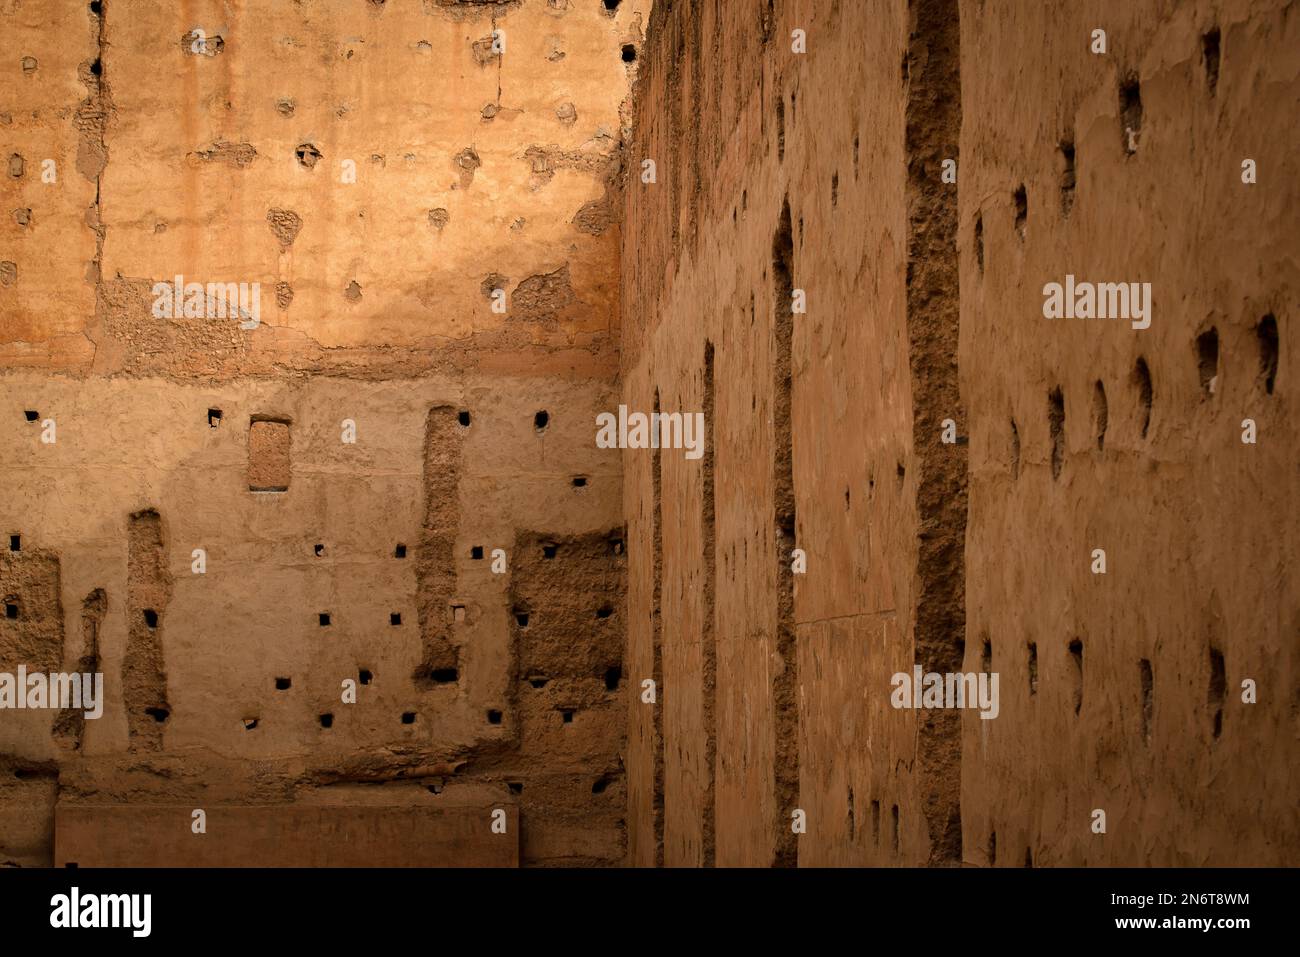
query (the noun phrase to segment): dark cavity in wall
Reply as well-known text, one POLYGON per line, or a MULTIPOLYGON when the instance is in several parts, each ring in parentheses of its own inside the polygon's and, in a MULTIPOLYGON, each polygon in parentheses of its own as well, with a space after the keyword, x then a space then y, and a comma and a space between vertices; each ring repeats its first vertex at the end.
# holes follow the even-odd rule
POLYGON ((1145 439, 1148 434, 1152 414, 1153 392, 1153 386, 1150 371, 1145 358, 1139 357, 1136 362, 1132 380, 1138 399, 1138 421, 1141 438, 1145 439))
MULTIPOLYGON (((666 810, 664 790, 665 746, 662 632, 662 569, 663 561, 662 464, 661 450, 657 448, 653 452, 652 469, 653 523, 652 670, 656 699, 652 706, 653 712, 654 764, 653 803, 655 846, 655 866, 662 867, 665 862, 665 848, 664 843, 666 810)), ((657 416, 661 409, 659 390, 655 388, 653 410, 657 416)))
POLYGON ((158 511, 146 510, 131 515, 128 528, 127 645, 122 664, 123 697, 127 715, 131 750, 159 751, 162 747, 164 725, 171 711, 167 698, 164 646, 166 615, 173 584, 168 565, 163 525, 158 511), (148 625, 144 613, 147 609, 157 613, 155 628, 148 625))
POLYGON ((1104 451, 1105 436, 1108 426, 1109 415, 1107 399, 1103 382, 1098 380, 1094 383, 1093 398, 1093 414, 1094 432, 1098 451, 1104 451))
POLYGON ((1125 154, 1130 155, 1137 152, 1143 116, 1139 78, 1135 73, 1128 73, 1121 79, 1119 91, 1119 105, 1121 136, 1125 154))
POLYGON ((1061 207, 1063 217, 1068 217, 1072 209, 1076 184, 1075 147, 1072 138, 1060 142, 1060 179, 1061 207))
POLYGON ((714 428, 715 392, 714 367, 715 355, 713 343, 706 339, 703 362, 703 409, 705 429, 702 474, 703 487, 701 513, 701 528, 703 540, 703 560, 702 683, 705 760, 704 804, 702 828, 703 864, 709 867, 716 865, 716 753, 717 747, 716 680, 717 655, 715 621, 716 575, 716 536, 714 428))
POLYGON ((1218 371, 1219 347, 1219 340, 1216 328, 1212 327, 1197 337, 1195 347, 1200 385, 1203 395, 1207 397, 1213 395, 1216 390, 1216 382, 1218 371))
POLYGON ((1063 395, 1059 387, 1050 391, 1048 399, 1048 414, 1051 443, 1051 469, 1053 481, 1058 479, 1062 470, 1066 448, 1064 427, 1065 421, 1065 412, 1063 395))
POLYGON ((1271 313, 1263 317, 1256 330, 1259 347, 1259 377, 1268 395, 1273 393, 1279 363, 1279 342, 1277 324, 1275 318, 1271 313))
POLYGON ((453 617, 449 610, 456 588, 455 546, 460 512, 458 496, 464 432, 459 424, 457 407, 438 406, 430 409, 426 419, 424 458, 424 516, 416 559, 417 613, 423 651, 422 658, 412 677, 417 687, 425 690, 457 679, 459 663, 459 649, 452 639, 453 617))
POLYGON ((773 681, 775 809, 775 866, 796 867, 798 858, 797 838, 789 823, 799 799, 799 721, 797 636, 794 619, 794 585, 791 554, 796 544, 796 523, 792 444, 792 369, 794 265, 790 207, 787 197, 783 204, 772 250, 773 340, 773 464, 775 561, 777 566, 777 616, 776 649, 779 670, 773 681))
MULTIPOLYGON (((967 446, 941 443, 941 423, 944 418, 963 419, 958 381, 959 276, 956 208, 944 185, 930 173, 947 158, 957 158, 961 124, 960 19, 957 0, 911 0, 908 5, 908 61, 911 65, 905 119, 905 152, 907 164, 908 266, 915 280, 907 286, 907 321, 912 395, 916 397, 912 438, 919 474, 915 484, 918 515, 918 584, 915 609, 915 661, 927 672, 960 672, 965 620, 964 544, 967 512, 967 446)), ((960 807, 961 719, 955 710, 931 712, 917 732, 920 780, 931 865, 956 863, 962 861, 962 832, 960 807)), ((977 261, 982 263, 982 223, 977 218, 977 261)))
POLYGON ((1207 86, 1211 96, 1215 95, 1219 76, 1220 62, 1220 29, 1216 26, 1202 36, 1202 48, 1207 86))

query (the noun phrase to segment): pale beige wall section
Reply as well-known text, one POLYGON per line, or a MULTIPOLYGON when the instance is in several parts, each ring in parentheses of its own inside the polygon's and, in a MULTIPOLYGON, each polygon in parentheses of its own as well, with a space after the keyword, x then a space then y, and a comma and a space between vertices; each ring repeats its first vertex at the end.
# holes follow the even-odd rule
MULTIPOLYGON (((557 537, 621 532, 619 456, 593 446, 594 416, 614 403, 611 386, 538 379, 432 378, 371 383, 325 378, 199 386, 153 380, 71 379, 32 372, 0 376, 0 455, 7 464, 0 527, 22 536, 22 553, 58 556, 64 662, 82 655, 82 601, 97 587, 108 597, 99 643, 107 689, 104 718, 88 722, 82 750, 72 753, 49 735, 55 711, 3 711, 0 756, 35 779, 58 770, 62 795, 135 804, 147 794, 156 804, 201 793, 226 803, 292 800, 319 784, 381 778, 455 776, 491 783, 511 800, 507 781, 527 783, 518 801, 536 803, 526 856, 611 862, 622 857, 622 786, 618 778, 598 797, 593 781, 616 767, 621 740, 619 693, 595 674, 560 693, 573 695, 574 721, 535 706, 544 692, 524 690, 510 614, 518 530, 557 537), (460 681, 421 691, 410 680, 422 654, 417 578, 425 500, 425 424, 428 408, 445 404, 469 411, 453 511, 457 516, 451 600, 467 608, 451 637, 460 650, 460 681), (159 752, 131 751, 121 672, 127 640, 128 518, 146 507, 160 514, 172 598, 159 610, 168 715, 159 752), (292 473, 286 493, 248 491, 249 421, 260 414, 290 421, 292 473), (341 681, 371 671, 355 706, 340 703, 341 681), (509 556, 505 575, 491 572, 493 548, 509 556), (206 574, 191 571, 195 548, 206 551, 206 574), (355 422, 357 443, 341 442, 345 418, 355 422), (41 443, 44 421, 55 422, 56 443, 41 443), (539 433, 533 417, 548 411, 548 427, 539 433), (274 678, 291 677, 289 690, 276 690, 274 678), (322 713, 335 715, 331 729, 320 727, 322 713), (223 412, 217 428, 208 423, 213 408, 223 412)), ((0 790, 1 813, 25 819, 51 812, 55 793, 37 793, 34 785, 0 790)), ((593 638, 592 628, 574 625, 574 648, 593 638)))
POLYGON ((1296 392, 1293 383, 1300 244, 1294 213, 1300 198, 1293 120, 1300 109, 1300 8, 1282 1, 1220 3, 963 5, 963 125, 961 179, 962 387, 971 422, 971 488, 967 567, 967 668, 977 671, 985 637, 1001 680, 1001 715, 993 721, 966 715, 962 796, 965 856, 972 863, 996 864, 1095 865, 1294 865, 1300 837, 1295 811, 1300 763, 1297 558, 1296 392), (1092 281, 1152 283, 1152 326, 1140 331, 1123 321, 1044 320, 1042 287, 1069 274, 1092 281), (1119 78, 1131 71, 1139 78, 1143 117, 1135 154, 1124 154, 1119 111, 1119 78), (1269 313, 1275 316, 1281 351, 1272 395, 1261 377, 1258 324, 1269 313), (1058 386, 1064 401, 1063 460, 1054 480, 1047 394, 1058 386), (1213 327, 1220 341, 1212 394, 1202 387, 1195 341, 1213 327), (1077 183, 1068 217, 1062 209, 1060 141, 1074 139, 1077 183), (1146 437, 1139 391, 1132 378, 1139 356, 1149 365, 1153 398, 1146 437), (1221 733, 1215 738, 1211 647, 1224 655, 1221 733), (1211 89, 1203 38, 1217 27, 1220 37, 1217 81, 1211 89), (1082 643, 1082 708, 1074 714, 1072 640, 1082 643), (1109 419, 1101 449, 1093 401, 1097 382, 1104 386, 1109 419), (1149 741, 1143 735, 1142 659, 1151 666, 1149 741), (1028 201, 1023 239, 1016 232, 1013 193, 1023 183, 1028 201), (1021 434, 1018 478, 1011 466, 1011 419, 1021 434), (1108 53, 1089 53, 1091 30, 1106 29, 1108 53), (1245 417, 1258 423, 1258 445, 1240 442, 1245 417), (1090 574, 1094 548, 1106 549, 1107 574, 1090 574), (1030 642, 1037 646, 1037 691, 1029 693, 1030 642), (983 219, 983 272, 975 259, 976 217, 983 219), (1242 681, 1258 682, 1258 704, 1242 704, 1242 681), (1245 158, 1258 163, 1258 184, 1241 183, 1245 158), (1093 809, 1107 814, 1107 834, 1091 832, 1093 809))

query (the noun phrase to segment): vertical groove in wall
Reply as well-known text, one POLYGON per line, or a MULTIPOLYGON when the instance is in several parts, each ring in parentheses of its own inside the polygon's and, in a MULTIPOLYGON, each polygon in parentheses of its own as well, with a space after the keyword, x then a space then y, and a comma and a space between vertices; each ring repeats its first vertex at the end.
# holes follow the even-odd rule
POLYGON ((163 640, 166 609, 171 597, 172 579, 167 566, 165 541, 161 519, 157 510, 144 510, 130 516, 128 532, 127 643, 122 665, 122 682, 131 750, 161 750, 164 725, 171 715, 167 695, 163 640))
MULTIPOLYGON (((662 653, 662 567, 663 563, 662 478, 661 451, 656 440, 653 452, 653 571, 652 624, 653 677, 655 690, 654 719, 654 790, 653 797, 655 832, 655 866, 662 867, 664 863, 665 812, 664 787, 665 746, 663 666, 662 653)), ((660 396, 655 388, 651 434, 658 436, 658 415, 660 411, 660 396)))
POLYGON ((458 491, 461 467, 461 448, 463 429, 457 420, 458 410, 450 405, 431 408, 426 419, 424 466, 425 512, 416 566, 418 617, 424 656, 413 677, 417 687, 425 688, 458 680, 458 649, 451 640, 452 620, 451 607, 456 585, 455 545, 459 521, 458 491))
MULTIPOLYGON (((965 419, 960 403, 957 361, 959 309, 956 192, 940 178, 942 159, 957 159, 960 128, 960 22, 957 0, 910 0, 908 54, 910 69, 906 114, 907 198, 908 216, 907 309, 913 413, 913 444, 917 462, 918 574, 915 619, 916 661, 928 672, 959 672, 964 628, 964 544, 967 507, 966 486, 966 445, 943 445, 940 440, 942 419, 953 418, 965 435, 965 419)), ((925 710, 918 740, 931 864, 954 864, 961 861, 960 774, 961 720, 956 710, 925 710)))
MULTIPOLYGON (((82 653, 73 669, 75 673, 92 676, 100 670, 99 633, 107 608, 107 598, 103 589, 95 588, 83 601, 81 620, 82 624, 82 653)), ((77 708, 64 708, 53 725, 52 734, 61 744, 74 750, 79 750, 83 741, 85 722, 85 710, 77 708)))
POLYGON ((716 580, 714 410, 715 404, 714 365, 714 345, 706 339, 704 351, 703 391, 704 443, 701 525, 703 542, 702 649, 702 704, 705 746, 705 785, 703 807, 702 838, 703 866, 713 867, 716 862, 716 750, 717 744, 716 685, 717 640, 715 623, 716 580))
POLYGON ((791 815, 799 799, 799 757, 798 664, 794 614, 793 579, 791 551, 795 546, 795 505, 792 450, 792 428, 793 244, 788 196, 783 204, 779 226, 773 240, 773 430, 774 535, 776 544, 777 586, 776 676, 773 683, 775 819, 774 866, 791 867, 798 865, 797 837, 791 829, 791 815))

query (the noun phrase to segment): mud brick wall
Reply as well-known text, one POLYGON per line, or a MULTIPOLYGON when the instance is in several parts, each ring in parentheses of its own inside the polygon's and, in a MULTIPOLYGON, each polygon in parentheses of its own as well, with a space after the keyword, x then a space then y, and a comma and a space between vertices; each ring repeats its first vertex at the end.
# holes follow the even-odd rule
POLYGON ((628 680, 656 679, 657 706, 628 695, 629 860, 639 865, 883 865, 1276 864, 1296 861, 1297 648, 1295 412, 1287 374, 1294 356, 1296 163, 1289 123, 1299 96, 1295 6, 1280 1, 1171 4, 764 0, 756 3, 657 3, 647 32, 627 168, 654 159, 657 182, 628 181, 623 239, 623 399, 633 410, 711 410, 710 454, 695 462, 672 449, 624 451, 624 498, 629 540, 628 680), (1043 286, 1066 277, 1153 284, 1153 324, 1043 318, 1043 286), (912 670, 1000 674, 1000 714, 891 708, 891 676, 912 670), (807 551, 807 573, 789 575, 791 546, 807 551), (806 291, 807 313, 790 315, 790 288, 806 291), (1244 418, 1258 423, 1258 443, 1241 443, 1244 418), (1256 160, 1259 182, 1242 183, 1243 159, 1256 160), (807 54, 791 52, 793 29, 806 30, 807 54), (1243 680, 1258 683, 1258 703, 1242 703, 1243 680), (1094 548, 1106 549, 1106 574, 1092 574, 1094 548), (1089 51, 1097 28, 1108 33, 1105 54, 1089 51), (805 812, 807 833, 791 834, 794 809, 805 812))
POLYGON ((320 821, 344 822, 382 863, 611 865, 625 858, 623 746, 625 538, 619 453, 594 448, 594 415, 616 404, 622 154, 650 0, 421 0, 303 4, 284 0, 172 3, 8 0, 0 5, 0 454, 2 465, 0 589, 12 614, 0 619, 0 669, 103 671, 107 698, 101 720, 56 711, 0 711, 0 864, 203 862, 188 848, 190 808, 208 807, 222 864, 261 863, 257 843, 277 831, 289 844, 282 862, 361 859, 312 855, 320 821), (260 322, 156 315, 154 284, 184 282, 259 284, 260 322), (510 838, 498 847, 488 829, 491 808, 509 809, 510 838), (174 822, 184 832, 136 840, 174 822), (527 627, 517 624, 515 606, 532 608, 527 627), (412 833, 426 850, 402 852, 412 833))
POLYGON ((995 721, 964 715, 962 821, 966 860, 986 865, 1294 865, 1300 841, 1295 805, 1300 735, 1300 593, 1297 589, 1295 330, 1300 279, 1294 268, 1300 233, 1284 213, 1300 200, 1300 165, 1286 118, 1300 102, 1300 11, 1285 3, 1054 4, 962 9, 962 49, 980 51, 979 65, 964 65, 960 200, 961 384, 970 425, 970 519, 966 553, 967 670, 985 653, 1001 676, 1002 713, 995 721), (1081 279, 1152 282, 1151 328, 1135 331, 1128 322, 1041 319, 1042 286, 1069 273, 1081 279), (1108 54, 1091 54, 1088 39, 1097 27, 1107 30, 1108 54), (1242 183, 1242 161, 1256 160, 1258 183, 1242 183), (1247 417, 1258 425, 1257 444, 1240 441, 1247 417), (1106 811, 1106 834, 1091 832, 1093 810, 1106 811), (1105 549, 1106 574, 1093 574, 1093 549, 1105 549), (1247 678, 1257 683, 1257 704, 1241 701, 1247 678), (1014 91, 1038 90, 1031 111, 1014 91), (1049 38, 1041 47, 1018 41, 1024 35, 1049 38), (982 221, 983 269, 974 243, 982 221), (1141 104, 1136 142, 1127 138, 1141 104))

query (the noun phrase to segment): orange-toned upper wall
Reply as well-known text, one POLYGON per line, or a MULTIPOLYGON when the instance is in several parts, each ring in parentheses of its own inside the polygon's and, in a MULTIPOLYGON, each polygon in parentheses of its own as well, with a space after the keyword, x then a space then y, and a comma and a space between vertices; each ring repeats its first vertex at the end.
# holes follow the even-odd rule
POLYGON ((104 0, 98 17, 81 2, 15 2, 0 11, 0 153, 23 158, 0 178, 0 261, 12 263, 0 286, 0 363, 82 370, 222 376, 305 368, 407 373, 446 361, 483 367, 485 351, 505 350, 486 366, 537 369, 552 349, 570 350, 550 368, 591 371, 611 363, 617 335, 617 200, 627 119, 621 111, 637 64, 624 62, 622 45, 639 46, 649 0, 623 0, 612 13, 601 0, 358 2, 306 5, 275 0, 143 4, 104 0), (244 333, 225 324, 156 320, 149 287, 178 275, 189 281, 260 283, 262 327, 244 333), (489 292, 498 286, 508 294, 506 314, 493 312, 489 292), (56 181, 42 182, 44 159, 53 159, 56 181))

